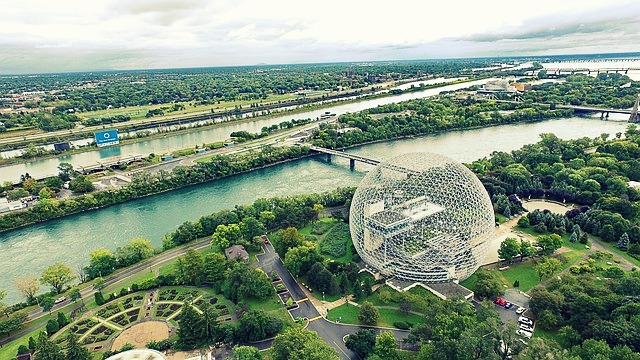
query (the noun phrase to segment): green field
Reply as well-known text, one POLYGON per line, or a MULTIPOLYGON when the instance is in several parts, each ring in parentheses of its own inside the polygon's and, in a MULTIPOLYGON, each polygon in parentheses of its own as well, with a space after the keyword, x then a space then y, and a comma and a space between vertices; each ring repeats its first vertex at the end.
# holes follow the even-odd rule
MULTIPOLYGON (((380 309, 379 307, 380 318, 377 324, 378 326, 394 328, 393 323, 401 321, 415 325, 416 324, 424 321, 423 317, 418 315, 412 314, 405 315, 396 309, 380 309)), ((349 324, 359 324, 358 317, 359 307, 349 304, 345 304, 328 311, 327 319, 334 321, 349 324)))

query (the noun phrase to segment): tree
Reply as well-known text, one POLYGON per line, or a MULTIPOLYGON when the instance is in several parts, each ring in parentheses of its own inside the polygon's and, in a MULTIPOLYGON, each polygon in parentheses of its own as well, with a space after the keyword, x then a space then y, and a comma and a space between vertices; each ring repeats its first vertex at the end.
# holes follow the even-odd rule
POLYGON ((64 327, 65 326, 70 322, 66 315, 61 311, 60 310, 57 314, 57 322, 60 328, 64 327))
POLYGON ((392 332, 383 332, 376 338, 375 347, 375 354, 379 356, 383 359, 388 360, 398 359, 398 356, 396 352, 396 347, 397 345, 396 340, 392 332))
POLYGON ((224 273, 228 266, 228 263, 225 255, 218 253, 213 252, 205 255, 204 264, 204 276, 207 283, 214 284, 219 282, 224 279, 224 273))
POLYGON ((372 353, 375 347, 376 343, 376 332, 371 329, 360 329, 355 333, 349 334, 345 342, 345 346, 352 351, 362 359, 365 359, 368 355, 372 353))
POLYGON ((536 249, 531 244, 529 241, 530 240, 520 239, 520 260, 521 260, 526 257, 532 256, 536 253, 536 249))
POLYGON ((69 189, 78 194, 88 193, 94 191, 95 187, 91 181, 83 175, 78 175, 77 177, 70 181, 69 185, 69 189))
POLYGON ((111 274, 115 270, 116 266, 116 258, 109 249, 98 249, 90 253, 90 261, 89 265, 86 269, 87 275, 91 278, 102 277, 111 274))
POLYGON ((232 244, 235 244, 238 240, 242 238, 242 233, 238 224, 232 224, 226 225, 222 224, 217 226, 216 230, 212 236, 211 246, 218 251, 222 251, 227 248, 232 244))
POLYGON ((485 270, 480 270, 476 272, 477 280, 475 286, 474 291, 476 295, 482 298, 488 298, 501 295, 505 292, 501 282, 498 278, 493 272, 485 270))
POLYGON ((562 239, 559 235, 555 234, 549 235, 541 235, 537 237, 537 245, 541 248, 540 253, 543 255, 550 255, 562 246, 562 239))
POLYGON ((65 162, 58 164, 58 168, 59 172, 58 177, 63 181, 70 181, 72 176, 75 175, 75 172, 72 165, 69 163, 63 163, 65 162))
POLYGON ((572 232, 570 236, 569 241, 572 243, 576 243, 578 240, 579 236, 576 232, 572 232))
POLYGON ((518 226, 524 228, 528 228, 530 225, 530 221, 528 217, 524 216, 523 216, 519 218, 517 224, 518 226))
POLYGON ((241 233, 243 238, 248 240, 266 233, 266 229, 264 225, 254 217, 248 216, 243 218, 239 225, 241 233))
POLYGON ((120 267, 124 267, 132 265, 142 260, 150 257, 154 254, 154 250, 149 240, 138 237, 133 239, 123 247, 117 247, 115 254, 118 263, 120 267))
POLYGON ((20 292, 21 292, 22 296, 26 298, 28 302, 33 302, 35 299, 35 295, 39 289, 39 283, 37 277, 33 276, 25 276, 16 280, 16 285, 20 292))
POLYGON ((63 263, 55 263, 43 271, 41 275, 40 281, 45 284, 50 285, 57 294, 62 293, 63 287, 75 279, 76 277, 71 268, 63 263))
POLYGON ((205 273, 204 268, 204 259, 201 253, 190 247, 185 254, 177 259, 175 270, 175 274, 178 281, 183 284, 199 286, 204 278, 205 273))
POLYGON ((279 235, 278 241, 274 244, 276 251, 281 255, 279 256, 284 257, 289 248, 293 248, 302 245, 304 239, 303 235, 299 233, 297 228, 293 227, 290 227, 280 232, 279 231, 279 235))
POLYGON ((373 306, 371 302, 366 301, 361 304, 359 312, 358 319, 362 324, 367 325, 376 325, 380 315, 378 309, 373 306))
POLYGON ((514 257, 520 253, 520 245, 516 238, 512 238, 508 237, 501 244, 498 250, 498 254, 500 258, 507 260, 510 265, 514 257))
POLYGON ((105 288, 105 284, 104 279, 105 278, 99 277, 95 279, 93 287, 99 291, 105 288))
POLYGON ((73 332, 69 332, 69 334, 67 337, 67 345, 66 360, 89 360, 92 358, 90 353, 89 353, 88 349, 81 345, 78 341, 78 337, 73 332))
POLYGON ((105 302, 105 300, 103 295, 100 290, 94 293, 94 295, 95 301, 98 306, 103 305, 105 302))
POLYGON ((618 248, 624 251, 627 251, 629 246, 629 237, 627 233, 626 232, 621 235, 617 245, 618 248))
POLYGON ((26 312, 19 311, 11 313, 8 317, 0 317, 0 338, 11 334, 15 331, 22 329, 23 326, 28 316, 26 312))
POLYGON ((58 331, 60 327, 57 321, 52 319, 51 319, 49 320, 48 321, 46 327, 45 326, 48 335, 50 336, 54 334, 58 331))
POLYGON ((42 331, 39 336, 34 354, 34 358, 41 360, 65 360, 65 356, 60 349, 56 344, 49 340, 48 336, 42 331))
POLYGON ((237 334, 238 338, 244 341, 258 341, 274 335, 282 330, 283 325, 282 321, 274 317, 269 316, 264 312, 260 310, 251 310, 243 314, 241 318, 240 318, 237 330, 237 334))
POLYGON ((4 303, 4 299, 6 296, 6 290, 2 289, 0 289, 0 312, 7 314, 6 313, 6 304, 4 303))
POLYGON ((260 352, 260 350, 255 347, 251 346, 241 346, 237 345, 233 347, 233 360, 262 360, 262 355, 260 352))
POLYGON ((297 277, 302 273, 308 272, 313 264, 322 261, 322 257, 317 253, 315 244, 310 242, 305 242, 304 244, 290 249, 286 252, 284 259, 284 266, 291 274, 297 277))
POLYGON ((55 304, 55 299, 52 297, 48 295, 45 295, 42 299, 40 303, 41 306, 44 312, 49 312, 50 315, 53 307, 55 304))
POLYGON ((186 349, 192 349, 202 344, 204 337, 205 331, 203 328, 202 318, 194 309, 189 302, 184 301, 178 322, 179 326, 177 333, 179 343, 186 349))
POLYGON ((551 276, 561 269, 561 263, 558 259, 547 257, 540 260, 534 267, 537 275, 540 277, 540 281, 551 276))
POLYGON ((272 354, 273 360, 288 360, 292 359, 301 360, 315 360, 319 359, 328 360, 338 360, 339 356, 335 350, 327 344, 314 332, 297 327, 287 328, 284 333, 277 335, 273 343, 272 350, 272 354))
POLYGON ((412 304, 410 301, 404 300, 399 304, 399 308, 400 312, 406 315, 407 315, 411 312, 412 308, 412 304))
POLYGON ((80 291, 79 288, 75 287, 71 290, 71 291, 69 295, 71 300, 75 303, 78 300, 82 299, 82 296, 80 291))

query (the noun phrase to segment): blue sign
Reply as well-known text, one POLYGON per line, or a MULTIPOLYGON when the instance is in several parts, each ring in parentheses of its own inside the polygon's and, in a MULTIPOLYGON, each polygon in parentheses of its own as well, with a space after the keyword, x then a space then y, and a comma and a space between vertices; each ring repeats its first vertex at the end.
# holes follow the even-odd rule
POLYGON ((95 133, 96 144, 101 147, 103 146, 114 145, 119 143, 119 140, 118 133, 117 129, 112 129, 114 130, 111 130, 96 132, 95 133))

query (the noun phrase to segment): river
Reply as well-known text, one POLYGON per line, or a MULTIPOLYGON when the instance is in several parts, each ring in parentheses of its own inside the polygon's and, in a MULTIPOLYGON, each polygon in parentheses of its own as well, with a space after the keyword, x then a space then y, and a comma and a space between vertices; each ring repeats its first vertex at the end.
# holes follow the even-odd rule
POLYGON ((351 112, 356 112, 381 105, 413 99, 432 96, 444 91, 452 91, 465 88, 474 85, 484 84, 487 80, 478 80, 464 83, 447 85, 431 89, 344 104, 323 107, 315 110, 244 121, 233 122, 180 134, 169 134, 165 137, 151 139, 118 146, 106 147, 87 152, 45 159, 40 159, 3 167, 0 167, 0 182, 19 180, 21 175, 27 173, 36 178, 57 174, 57 166, 62 162, 66 162, 76 165, 87 165, 92 164, 101 159, 114 156, 129 154, 136 154, 147 155, 151 153, 159 154, 224 140, 229 138, 230 133, 243 130, 253 133, 259 133, 263 127, 295 119, 317 118, 326 111, 339 115, 351 112))
MULTIPOLYGON (((331 164, 325 163, 323 156, 301 160, 253 172, 141 199, 0 234, 0 289, 7 289, 7 303, 19 301, 19 294, 14 284, 16 278, 30 274, 37 275, 50 264, 60 261, 71 265, 74 269, 87 264, 89 252, 99 248, 115 249, 137 236, 150 239, 155 246, 160 246, 162 236, 187 220, 196 220, 203 215, 239 204, 248 204, 259 198, 326 191, 341 187, 357 185, 368 169, 367 165, 357 164, 355 171, 349 171, 348 160, 335 158, 331 164)), ((604 133, 614 134, 625 130, 627 123, 575 117, 528 124, 505 125, 486 128, 451 132, 435 135, 372 144, 355 148, 349 151, 381 160, 402 153, 421 151, 441 153, 463 162, 469 162, 488 155, 495 150, 509 151, 537 141, 540 133, 551 132, 565 139, 587 136, 594 137, 604 133)))

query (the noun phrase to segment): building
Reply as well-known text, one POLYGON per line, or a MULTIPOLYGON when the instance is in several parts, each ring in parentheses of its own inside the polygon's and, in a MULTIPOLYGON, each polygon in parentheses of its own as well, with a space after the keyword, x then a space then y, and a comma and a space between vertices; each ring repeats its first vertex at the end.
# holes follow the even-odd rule
POLYGON ((225 254, 228 260, 233 260, 239 258, 245 263, 249 263, 249 255, 248 253, 242 245, 233 245, 226 249, 225 250, 225 254))
POLYGON ((513 83, 512 86, 519 92, 523 92, 530 91, 531 89, 531 84, 527 83, 513 83))
POLYGON ((477 177, 463 165, 441 155, 424 153, 402 154, 381 163, 363 179, 353 197, 350 212, 350 229, 355 249, 368 267, 401 289, 410 288, 412 283, 447 283, 466 279, 483 263, 495 225, 494 213, 489 196, 477 177))

